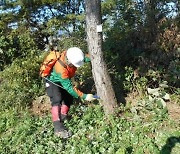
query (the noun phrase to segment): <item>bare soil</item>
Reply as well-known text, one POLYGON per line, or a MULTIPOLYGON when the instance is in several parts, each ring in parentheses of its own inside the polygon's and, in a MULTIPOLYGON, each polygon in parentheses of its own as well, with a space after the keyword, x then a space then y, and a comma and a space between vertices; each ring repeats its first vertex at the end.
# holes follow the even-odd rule
MULTIPOLYGON (((32 102, 31 112, 35 115, 42 116, 47 115, 45 114, 50 113, 51 106, 49 97, 46 95, 42 95, 44 96, 41 96, 36 99, 32 102)), ((176 104, 172 102, 167 102, 168 113, 170 117, 171 118, 176 121, 179 121, 180 123, 180 105, 176 104)), ((132 107, 133 106, 136 106, 138 101, 136 100, 138 100, 138 96, 135 94, 129 94, 127 98, 126 96, 126 102, 131 102, 132 107)))
POLYGON ((179 121, 180 123, 180 106, 177 104, 170 102, 168 104, 167 102, 168 113, 171 119, 172 118, 174 120, 179 121))
MULTIPOLYGON (((177 102, 175 103, 171 101, 167 102, 166 103, 167 107, 169 116, 170 118, 178 122, 180 122, 180 106, 177 102)), ((129 93, 125 99, 126 99, 126 102, 129 102, 132 106, 136 106, 139 104, 137 104, 139 99, 142 98, 137 94, 139 93, 129 93)))
POLYGON ((51 106, 49 97, 46 95, 42 95, 44 96, 41 96, 36 99, 32 102, 32 105, 30 111, 31 109, 32 114, 40 116, 43 116, 49 113, 50 113, 51 106))

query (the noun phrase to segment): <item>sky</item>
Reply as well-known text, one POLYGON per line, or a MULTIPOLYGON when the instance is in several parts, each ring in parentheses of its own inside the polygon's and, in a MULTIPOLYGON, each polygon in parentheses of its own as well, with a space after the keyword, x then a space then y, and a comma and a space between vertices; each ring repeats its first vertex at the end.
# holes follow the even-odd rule
MULTIPOLYGON (((2 12, 3 13, 7 13, 12 12, 15 14, 18 13, 21 8, 22 7, 18 5, 16 8, 12 9, 3 10, 2 7, 2 5, 6 4, 6 0, 0 0, 0 16, 2 12)), ((177 15, 177 12, 175 3, 171 2, 172 3, 168 3, 168 5, 164 5, 164 8, 167 8, 168 7, 170 14, 169 12, 168 17, 173 17, 177 15)), ((52 14, 49 10, 47 6, 47 9, 40 10, 39 13, 42 14, 48 14, 49 17, 47 18, 52 18, 52 17, 51 13, 52 14)), ((38 23, 41 24, 44 22, 43 16, 40 16, 38 20, 38 23)), ((15 23, 11 23, 8 25, 12 28, 16 28, 17 27, 17 23, 13 22, 15 23)), ((58 14, 57 10, 53 9, 52 10, 54 14, 58 14)), ((143 0, 134 0, 134 2, 145 1, 143 0)), ((37 16, 36 18, 38 18, 37 16)))

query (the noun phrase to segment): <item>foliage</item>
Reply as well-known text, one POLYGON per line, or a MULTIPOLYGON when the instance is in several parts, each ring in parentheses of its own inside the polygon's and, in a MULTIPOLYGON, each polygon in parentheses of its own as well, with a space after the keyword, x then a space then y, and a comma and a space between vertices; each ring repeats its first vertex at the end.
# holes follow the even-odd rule
POLYGON ((33 57, 14 60, 11 66, 7 67, 4 71, 0 72, 1 79, 0 94, 0 98, 1 110, 7 109, 13 107, 19 107, 21 108, 30 105, 31 100, 38 95, 43 92, 41 78, 40 80, 39 73, 39 68, 42 61, 43 56, 34 55, 33 57))
POLYGON ((170 64, 168 68, 168 73, 169 77, 168 75, 168 81, 175 87, 180 87, 179 76, 180 78, 180 62, 178 58, 170 62, 170 64))
MULTIPOLYGON (((171 102, 180 102, 179 75, 180 70, 179 66, 179 1, 162 0, 156 1, 106 0, 102 1, 103 24, 104 34, 103 49, 106 62, 117 94, 122 97, 120 93, 126 95, 129 93, 137 93, 142 99, 127 101, 125 106, 118 108, 120 113, 115 117, 108 119, 104 114, 100 105, 94 104, 77 103, 72 106, 70 113, 73 118, 68 122, 66 122, 66 126, 74 132, 72 138, 65 140, 60 139, 53 136, 53 128, 50 115, 48 114, 44 117, 39 117, 30 113, 29 108, 33 99, 38 96, 44 94, 44 90, 43 83, 39 77, 39 67, 43 59, 45 53, 42 53, 49 36, 55 36, 59 37, 59 45, 60 49, 66 49, 70 46, 77 46, 87 51, 84 21, 84 1, 64 0, 45 0, 33 1, 18 0, 16 1, 8 1, 0 7, 0 83, 0 103, 1 107, 0 112, 0 153, 111 153, 123 154, 138 153, 179 153, 179 122, 170 119, 166 105, 167 94, 170 95, 171 102), (171 9, 171 2, 176 5, 171 9)), ((85 91, 90 87, 93 87, 92 92, 95 92, 91 71, 91 66, 88 64, 79 69, 75 79, 79 82, 80 87, 85 91)))
POLYGON ((124 75, 125 77, 125 81, 123 82, 125 90, 133 92, 138 92, 139 95, 144 94, 145 94, 144 91, 145 91, 147 87, 146 87, 148 82, 147 78, 144 76, 139 78, 139 76, 135 76, 135 74, 134 70, 130 67, 125 67, 125 71, 126 71, 124 75))
POLYGON ((0 63, 0 70, 4 70, 2 69, 7 65, 11 64, 17 57, 19 57, 23 58, 28 56, 28 58, 32 58, 33 55, 37 52, 38 52, 37 47, 33 39, 32 38, 31 32, 29 30, 21 29, 22 30, 25 32, 21 34, 19 31, 20 30, 13 30, 10 34, 6 35, 2 35, 0 38, 0 50, 1 48, 0 56, 1 54, 0 63))
POLYGON ((101 106, 92 104, 76 104, 71 108, 70 112, 73 118, 68 122, 66 122, 66 126, 73 131, 73 136, 66 140, 59 139, 53 135, 53 129, 50 116, 41 117, 33 116, 26 110, 19 112, 15 109, 8 110, 8 112, 1 111, 0 134, 1 137, 0 142, 0 152, 3 153, 65 153, 123 153, 121 154, 130 153, 156 153, 172 150, 176 153, 179 147, 177 143, 178 143, 179 132, 177 131, 178 125, 169 119, 166 110, 165 111, 156 105, 156 102, 153 103, 148 101, 143 101, 136 108, 136 113, 130 106, 122 107, 120 108, 125 113, 119 117, 107 119, 103 113, 101 106), (178 139, 170 142, 175 146, 166 145, 166 142, 173 136, 178 139))
POLYGON ((66 50, 70 47, 78 47, 83 50, 83 52, 87 53, 87 45, 84 39, 80 36, 81 37, 62 37, 60 41, 58 41, 59 50, 61 51, 66 50))
POLYGON ((84 35, 84 28, 82 27, 84 19, 84 15, 82 14, 83 6, 84 1, 66 1, 62 0, 56 1, 45 1, 47 0, 35 1, 30 0, 26 1, 18 0, 16 1, 8 1, 2 5, 0 13, 0 18, 2 19, 0 23, 0 32, 2 36, 0 38, 0 57, 1 55, 0 64, 0 70, 3 70, 5 64, 6 65, 12 63, 12 61, 18 57, 23 56, 21 57, 27 56, 27 53, 31 52, 31 50, 41 49, 42 50, 44 49, 46 44, 48 44, 48 37, 51 36, 61 37, 67 36, 79 37, 78 35, 84 35), (75 36, 71 33, 75 33, 79 33, 75 36))

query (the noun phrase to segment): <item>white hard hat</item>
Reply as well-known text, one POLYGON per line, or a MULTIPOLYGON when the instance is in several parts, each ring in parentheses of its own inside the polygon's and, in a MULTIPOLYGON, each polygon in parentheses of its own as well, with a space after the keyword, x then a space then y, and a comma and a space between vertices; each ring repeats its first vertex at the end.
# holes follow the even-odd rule
POLYGON ((81 49, 80 49, 76 47, 73 47, 68 49, 66 55, 67 53, 67 58, 69 62, 73 64, 75 67, 79 67, 83 65, 84 63, 84 54, 81 49))

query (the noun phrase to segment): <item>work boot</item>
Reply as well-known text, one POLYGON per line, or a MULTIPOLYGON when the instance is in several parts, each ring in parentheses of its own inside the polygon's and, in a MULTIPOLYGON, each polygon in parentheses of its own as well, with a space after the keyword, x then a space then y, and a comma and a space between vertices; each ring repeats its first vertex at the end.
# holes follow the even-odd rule
POLYGON ((66 119, 67 121, 67 115, 63 114, 61 114, 60 117, 60 118, 63 123, 66 119))
POLYGON ((70 117, 66 114, 61 114, 61 117, 60 118, 62 122, 68 120, 69 118, 70 117))
POLYGON ((67 130, 65 126, 64 126, 62 122, 58 121, 54 121, 53 123, 54 127, 54 134, 57 136, 65 139, 71 137, 72 136, 72 132, 67 130))
POLYGON ((62 131, 55 132, 55 136, 65 139, 71 137, 72 136, 72 132, 67 130, 60 130, 62 131))
POLYGON ((71 118, 72 117, 66 114, 61 114, 60 117, 61 121, 63 122, 67 120, 70 120, 71 118))

